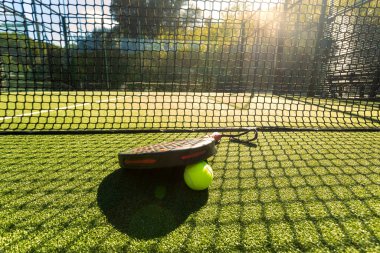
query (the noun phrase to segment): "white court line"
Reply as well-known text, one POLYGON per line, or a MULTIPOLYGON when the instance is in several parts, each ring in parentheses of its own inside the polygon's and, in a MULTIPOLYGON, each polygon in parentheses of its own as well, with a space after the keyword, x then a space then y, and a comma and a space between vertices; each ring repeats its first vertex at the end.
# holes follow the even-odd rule
MULTIPOLYGON (((8 119, 12 119, 18 117, 30 116, 35 115, 51 112, 53 111, 66 110, 79 107, 83 107, 92 104, 93 103, 81 103, 79 104, 75 104, 71 106, 56 108, 55 109, 43 110, 35 112, 22 114, 17 115, 13 116, 4 117, 0 117, 0 121, 4 121, 8 119)), ((116 98, 104 100, 100 100, 93 102, 94 103, 105 103, 109 102, 116 101, 120 98, 117 97, 116 98)))

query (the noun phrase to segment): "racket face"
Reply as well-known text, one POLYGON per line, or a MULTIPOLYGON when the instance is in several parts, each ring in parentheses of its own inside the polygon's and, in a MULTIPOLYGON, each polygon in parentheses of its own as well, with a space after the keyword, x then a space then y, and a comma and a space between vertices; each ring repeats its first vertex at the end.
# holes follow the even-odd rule
POLYGON ((119 163, 122 168, 129 169, 153 169, 158 168, 184 166, 204 160, 216 153, 215 140, 211 138, 200 138, 196 139, 181 140, 165 143, 161 143, 132 149, 119 153, 119 163))

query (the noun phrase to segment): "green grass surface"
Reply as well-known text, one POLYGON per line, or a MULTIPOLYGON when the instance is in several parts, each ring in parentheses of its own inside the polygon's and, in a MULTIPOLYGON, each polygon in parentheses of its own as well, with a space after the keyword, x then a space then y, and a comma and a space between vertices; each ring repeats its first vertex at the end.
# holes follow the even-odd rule
POLYGON ((327 128, 380 127, 380 103, 376 102, 349 100, 325 99, 298 97, 275 96, 270 94, 246 94, 177 92, 35 92, 15 93, 10 92, 0 94, 0 130, 42 130, 53 129, 57 130, 74 129, 105 129, 126 128, 130 129, 153 128, 245 127, 249 126, 266 127, 312 127, 327 128))
POLYGON ((145 144, 197 136, 193 134, 147 134, 2 136, 0 150, 1 155, 0 176, 0 252, 22 252, 35 250, 40 252, 67 251, 104 251, 149 252, 153 251, 224 252, 244 251, 253 252, 278 251, 303 251, 380 252, 380 134, 375 132, 268 132, 260 134, 257 145, 248 146, 223 140, 218 149, 218 154, 209 160, 214 170, 215 179, 208 191, 196 192, 187 189, 182 180, 181 170, 148 172, 124 172, 119 169, 116 153, 128 148, 145 144), (159 193, 163 188, 166 193, 162 199, 159 193))

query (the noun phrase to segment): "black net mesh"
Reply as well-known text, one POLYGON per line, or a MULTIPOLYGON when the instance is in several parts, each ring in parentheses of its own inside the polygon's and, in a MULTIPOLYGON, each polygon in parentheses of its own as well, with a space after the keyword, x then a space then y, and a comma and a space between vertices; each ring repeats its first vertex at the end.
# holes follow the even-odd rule
POLYGON ((40 130, 175 129, 229 127, 273 127, 339 129, 365 128, 378 129, 380 125, 380 4, 378 0, 226 0, 196 1, 172 0, 1 0, 0 6, 0 132, 40 130))

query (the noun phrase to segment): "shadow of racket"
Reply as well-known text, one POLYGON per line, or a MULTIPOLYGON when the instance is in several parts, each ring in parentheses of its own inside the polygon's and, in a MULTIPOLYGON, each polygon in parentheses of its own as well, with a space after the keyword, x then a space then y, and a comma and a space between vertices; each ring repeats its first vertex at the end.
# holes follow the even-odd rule
POLYGON ((184 223, 188 216, 199 209, 206 204, 208 197, 208 191, 191 191, 185 184, 183 180, 183 167, 177 167, 175 168, 170 168, 150 170, 132 170, 119 169, 108 175, 101 183, 98 189, 97 198, 98 205, 106 217, 109 223, 118 230, 134 238, 143 239, 150 239, 163 236, 171 232, 184 223))

